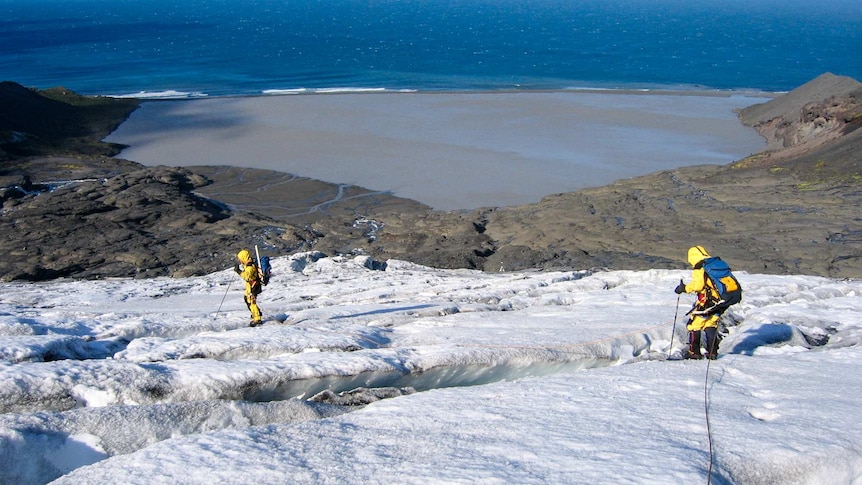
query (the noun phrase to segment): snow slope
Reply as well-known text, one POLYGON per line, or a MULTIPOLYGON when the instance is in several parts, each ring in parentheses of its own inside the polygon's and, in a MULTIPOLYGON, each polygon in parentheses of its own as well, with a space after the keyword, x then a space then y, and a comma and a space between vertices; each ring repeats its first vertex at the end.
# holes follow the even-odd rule
POLYGON ((672 354, 678 356, 685 340, 684 317, 693 297, 671 291, 688 271, 540 272, 497 273, 433 269, 393 260, 380 272, 369 258, 327 258, 313 253, 273 259, 275 276, 260 299, 268 323, 250 329, 239 278, 229 270, 198 278, 0 284, 0 483, 212 483, 556 483, 862 483, 862 430, 858 391, 862 386, 862 283, 805 276, 774 276, 737 273, 745 289, 744 301, 726 314, 727 333, 717 361, 666 361, 672 329, 676 329, 672 354))

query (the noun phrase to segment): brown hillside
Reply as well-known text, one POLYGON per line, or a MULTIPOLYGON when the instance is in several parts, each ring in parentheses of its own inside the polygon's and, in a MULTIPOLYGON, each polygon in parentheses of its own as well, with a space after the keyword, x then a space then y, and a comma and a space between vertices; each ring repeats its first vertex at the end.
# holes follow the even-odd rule
POLYGON ((83 98, 63 90, 36 93, 3 84, 0 102, 11 93, 22 100, 5 100, 3 128, 7 143, 11 132, 40 135, 41 144, 8 143, 0 196, 1 251, 9 256, 0 267, 0 279, 75 277, 186 275, 203 273, 230 266, 237 246, 259 244, 273 256, 314 249, 330 254, 366 253, 380 260, 396 258, 437 267, 482 269, 492 271, 534 268, 573 269, 598 268, 621 269, 684 268, 687 247, 700 243, 741 271, 862 278, 862 239, 860 154, 862 150, 858 81, 827 74, 767 103, 742 110, 739 118, 758 129, 769 141, 769 150, 727 166, 695 166, 619 181, 608 186, 546 197, 537 204, 462 212, 439 212, 412 201, 284 174, 228 167, 144 168, 127 161, 84 155, 134 108, 135 103, 113 105, 111 100, 83 98), (40 182, 92 178, 48 192, 38 191, 40 182), (75 126, 58 126, 31 113, 35 106, 75 126), (21 157, 22 147, 67 156, 21 157))

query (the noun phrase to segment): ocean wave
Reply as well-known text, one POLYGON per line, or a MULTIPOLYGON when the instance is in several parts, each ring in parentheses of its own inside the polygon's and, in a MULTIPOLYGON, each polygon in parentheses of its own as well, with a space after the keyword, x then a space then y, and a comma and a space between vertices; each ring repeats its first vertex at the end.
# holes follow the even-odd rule
POLYGON ((117 95, 108 95, 108 97, 117 98, 153 99, 180 99, 201 98, 209 96, 205 93, 199 92, 186 92, 174 90, 166 90, 164 91, 141 91, 137 93, 117 95))
POLYGON ((268 89, 261 91, 265 95, 283 95, 302 94, 307 93, 309 90, 305 88, 296 88, 294 89, 268 89))
POLYGON ((283 89, 274 88, 251 92, 226 92, 211 94, 200 92, 188 92, 176 90, 152 91, 141 91, 137 93, 105 96, 115 98, 130 98, 146 100, 174 100, 208 98, 272 96, 382 93, 436 93, 447 92, 470 93, 540 92, 551 92, 555 91, 568 92, 623 94, 662 94, 720 96, 724 97, 735 96, 773 96, 777 93, 753 89, 716 89, 703 86, 655 85, 649 87, 637 86, 593 86, 583 84, 579 85, 540 88, 519 86, 502 89, 495 87, 479 87, 475 86, 444 89, 438 87, 426 89, 420 88, 354 87, 293 88, 283 89))
POLYGON ((160 91, 142 91, 135 93, 104 96, 115 98, 129 98, 145 100, 175 100, 209 98, 307 95, 357 94, 372 93, 436 93, 447 92, 468 93, 551 92, 555 91, 566 92, 622 94, 668 94, 730 97, 731 96, 760 96, 769 97, 780 94, 751 88, 721 89, 692 85, 633 85, 601 86, 584 83, 554 87, 516 86, 503 89, 493 86, 484 86, 455 87, 444 89, 439 87, 429 88, 354 87, 349 86, 310 88, 306 87, 294 88, 275 88, 244 92, 232 92, 228 91, 213 93, 180 91, 171 89, 160 91))
POLYGON ((649 93, 660 94, 669 93, 683 95, 687 94, 696 95, 727 96, 774 96, 782 92, 768 91, 756 88, 741 87, 729 88, 717 88, 705 85, 681 84, 676 84, 633 84, 629 85, 623 84, 611 86, 595 84, 572 85, 559 89, 563 91, 586 92, 621 93, 626 94, 649 93))
POLYGON ((334 93, 349 93, 372 92, 384 92, 388 89, 384 88, 370 88, 348 87, 330 87, 328 88, 319 88, 314 90, 314 92, 323 94, 334 93))
POLYGON ((379 92, 414 92, 418 90, 414 89, 405 89, 375 88, 365 88, 343 87, 330 87, 328 88, 319 88, 312 90, 316 93, 322 94, 343 93, 356 93, 379 92))
POLYGON ((283 89, 268 89, 261 91, 265 95, 284 95, 307 94, 340 94, 363 93, 382 93, 386 92, 397 93, 405 93, 418 92, 418 89, 394 89, 382 87, 369 87, 365 88, 359 87, 328 87, 326 88, 305 88, 283 89))

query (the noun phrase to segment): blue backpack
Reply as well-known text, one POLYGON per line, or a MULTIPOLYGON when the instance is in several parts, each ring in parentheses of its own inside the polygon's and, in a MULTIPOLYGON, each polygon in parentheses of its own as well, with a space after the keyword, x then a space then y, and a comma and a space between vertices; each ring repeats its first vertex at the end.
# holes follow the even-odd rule
POLYGON ((261 256, 260 259, 260 266, 259 271, 261 279, 261 283, 264 285, 268 284, 271 274, 271 269, 270 258, 267 256, 261 256))
POLYGON ((703 260, 702 268, 723 302, 722 306, 726 307, 740 302, 742 298, 742 290, 741 286, 726 262, 717 257, 711 257, 703 260))

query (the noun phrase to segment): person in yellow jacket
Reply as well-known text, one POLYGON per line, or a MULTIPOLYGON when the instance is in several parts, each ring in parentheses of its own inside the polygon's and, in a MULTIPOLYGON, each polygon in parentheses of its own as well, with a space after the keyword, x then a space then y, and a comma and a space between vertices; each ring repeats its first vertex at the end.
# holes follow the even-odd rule
POLYGON ((703 266, 705 260, 712 257, 702 245, 689 248, 687 258, 692 268, 692 281, 686 284, 681 281, 674 291, 678 294, 687 293, 696 293, 697 299, 692 309, 689 313, 690 317, 686 327, 689 332, 689 346, 687 358, 692 359, 702 359, 701 344, 701 331, 706 335, 707 359, 716 359, 720 338, 718 331, 719 320, 726 308, 711 280, 709 279, 703 266))
POLYGON ((257 266, 249 250, 243 249, 237 253, 237 259, 240 263, 235 265, 234 269, 245 282, 245 287, 244 300, 251 314, 251 318, 250 327, 261 325, 261 311, 257 304, 257 296, 262 292, 261 277, 257 266))

